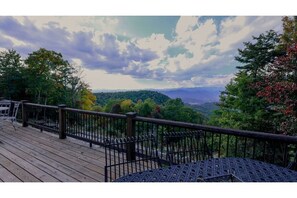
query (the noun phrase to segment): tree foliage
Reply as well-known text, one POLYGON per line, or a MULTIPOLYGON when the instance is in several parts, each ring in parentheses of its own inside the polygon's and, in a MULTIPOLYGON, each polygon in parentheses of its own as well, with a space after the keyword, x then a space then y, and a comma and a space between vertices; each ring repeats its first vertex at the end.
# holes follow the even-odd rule
POLYGON ((185 106, 181 99, 177 98, 178 99, 172 99, 167 101, 161 110, 161 114, 163 115, 163 118, 170 120, 181 121, 195 123, 203 123, 204 117, 199 113, 193 109, 189 107, 185 106))
POLYGON ((96 99, 92 92, 88 89, 88 85, 81 80, 79 71, 72 65, 68 61, 63 58, 62 54, 42 48, 29 54, 27 58, 23 61, 18 53, 14 50, 4 51, 0 52, 0 87, 2 91, 0 95, 6 98, 17 100, 27 99, 29 101, 41 104, 51 104, 55 105, 60 104, 65 104, 71 107, 78 107, 87 109, 91 109, 96 99))
POLYGON ((134 109, 136 113, 137 112, 140 116, 151 117, 152 117, 152 114, 155 109, 156 109, 157 105, 152 99, 146 99, 143 103, 142 100, 139 100, 135 105, 134 109))
POLYGON ((270 104, 270 108, 272 111, 280 113, 278 122, 277 129, 280 133, 289 134, 296 133, 297 127, 297 43, 293 46, 289 45, 286 55, 279 57, 269 66, 268 73, 264 81, 257 84, 261 89, 258 93, 258 97, 262 97, 270 104))
POLYGON ((260 34, 258 37, 254 36, 252 37, 254 42, 244 42, 244 49, 238 49, 238 56, 235 56, 235 60, 242 64, 241 66, 237 66, 237 68, 241 71, 239 72, 244 72, 252 76, 256 81, 258 77, 262 77, 264 74, 265 68, 267 64, 273 62, 274 58, 280 55, 281 51, 276 49, 276 45, 279 43, 280 37, 275 31, 271 30, 264 34, 260 34))
POLYGON ((285 50, 289 48, 294 46, 295 43, 297 43, 297 16, 291 17, 286 16, 282 18, 283 24, 283 33, 281 37, 281 45, 280 43, 281 48, 285 50))
POLYGON ((239 56, 234 58, 244 64, 238 67, 239 71, 236 76, 226 87, 226 91, 221 94, 220 104, 220 108, 212 119, 210 123, 226 127, 255 130, 294 135, 297 130, 297 17, 283 17, 283 34, 277 35, 274 31, 270 31, 257 37, 253 37, 256 43, 248 42, 244 43, 245 49, 239 51, 239 56))
POLYGON ((237 67, 239 70, 234 79, 225 87, 225 91, 221 93, 220 98, 219 108, 212 117, 209 124, 232 128, 265 131, 273 132, 273 126, 270 119, 271 115, 267 108, 269 105, 266 101, 257 96, 258 88, 254 86, 254 84, 263 80, 266 74, 267 65, 271 64, 277 56, 281 55, 281 51, 276 47, 279 41, 279 35, 275 32, 271 30, 257 37, 253 37, 253 42, 244 42, 244 49, 239 49, 238 51, 239 55, 234 58, 242 65, 237 67))
POLYGON ((160 104, 164 104, 166 101, 170 99, 169 97, 165 95, 155 91, 142 90, 140 91, 128 91, 104 93, 105 92, 95 93, 94 93, 97 99, 97 104, 104 105, 106 105, 107 104, 109 100, 115 100, 119 99, 120 100, 130 99, 133 103, 137 103, 138 100, 140 100, 144 101, 149 98, 151 99, 156 103, 160 105, 160 104))
POLYGON ((81 93, 80 100, 80 108, 86 110, 92 110, 92 108, 95 104, 96 98, 92 93, 90 90, 85 87, 84 87, 81 92, 80 95, 81 93))
POLYGON ((25 99, 26 91, 26 80, 24 73, 24 68, 23 63, 21 59, 21 56, 14 50, 6 50, 8 51, 4 51, 0 52, 0 89, 1 91, 0 95, 1 95, 9 99, 14 99, 18 100, 25 99))

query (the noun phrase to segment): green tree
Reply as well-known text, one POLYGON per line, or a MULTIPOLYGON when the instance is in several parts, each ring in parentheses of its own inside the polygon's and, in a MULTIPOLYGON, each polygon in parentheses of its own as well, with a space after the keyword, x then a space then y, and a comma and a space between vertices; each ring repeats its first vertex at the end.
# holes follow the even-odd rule
POLYGON ((240 129, 251 130, 266 131, 270 131, 273 129, 272 120, 268 118, 272 115, 266 108, 270 105, 262 99, 260 99, 257 95, 258 90, 253 87, 254 80, 251 76, 244 72, 239 72, 233 80, 225 87, 225 91, 221 93, 220 97, 219 110, 216 110, 214 114, 210 119, 209 124, 223 127, 240 129))
POLYGON ((255 80, 259 80, 257 78, 261 77, 265 75, 265 71, 267 64, 272 62, 278 56, 282 54, 282 52, 276 48, 279 43, 280 39, 280 35, 273 30, 269 30, 265 34, 261 34, 257 37, 253 36, 253 42, 244 42, 244 49, 238 49, 238 56, 235 56, 235 60, 242 64, 236 67, 242 72, 246 72, 249 76, 250 74, 255 80))
POLYGON ((26 72, 26 76, 28 80, 28 93, 31 97, 32 101, 37 103, 52 104, 60 104, 62 103, 68 106, 89 109, 93 106, 93 99, 96 98, 91 92, 88 87, 88 85, 81 80, 79 71, 72 65, 68 61, 64 59, 61 53, 59 53, 42 48, 38 50, 31 53, 25 61, 26 66, 27 64, 26 72))
POLYGON ((140 100, 136 103, 134 108, 135 110, 138 114, 138 115, 146 117, 152 117, 152 114, 157 105, 156 104, 152 99, 149 98, 147 99, 143 102, 140 100))
POLYGON ((105 112, 109 113, 113 111, 112 110, 113 106, 117 104, 120 105, 120 104, 122 100, 118 99, 110 99, 104 107, 104 112, 105 112))
POLYGON ((6 98, 11 99, 18 100, 25 99, 26 89, 25 84, 26 86, 26 79, 24 76, 24 69, 21 57, 15 50, 6 50, 8 51, 4 51, 0 52, 0 88, 1 92, 0 95, 1 95, 6 98))
POLYGON ((92 107, 92 110, 98 112, 103 112, 103 107, 100 106, 100 105, 96 105, 92 107))
POLYGON ((232 128, 265 131, 273 131, 272 116, 268 109, 269 105, 266 101, 257 96, 258 88, 254 85, 261 81, 263 81, 266 74, 267 66, 273 62, 277 56, 281 56, 282 51, 278 49, 279 35, 272 30, 253 38, 253 42, 245 42, 244 45, 245 49, 238 49, 239 55, 234 58, 242 65, 237 67, 239 70, 234 79, 225 87, 225 91, 221 93, 220 98, 219 108, 211 118, 208 124, 232 128))
POLYGON ((32 96, 34 102, 47 104, 48 103, 54 104, 58 102, 65 103, 65 99, 61 101, 64 96, 61 90, 65 90, 63 86, 66 82, 65 82, 67 77, 69 65, 67 61, 63 59, 62 54, 52 51, 47 50, 42 48, 37 51, 31 53, 25 61, 25 63, 27 66, 27 74, 29 81, 28 88, 29 92, 32 96))
POLYGON ((186 122, 197 123, 202 124, 204 119, 202 115, 196 111, 189 107, 185 106, 181 99, 179 98, 175 99, 171 99, 166 102, 164 106, 161 110, 161 114, 162 114, 164 119, 172 120, 177 121, 182 121, 186 122))
POLYGON ((127 99, 125 100, 123 100, 120 104, 121 109, 122 113, 132 112, 133 111, 133 107, 134 105, 132 101, 133 100, 127 99))

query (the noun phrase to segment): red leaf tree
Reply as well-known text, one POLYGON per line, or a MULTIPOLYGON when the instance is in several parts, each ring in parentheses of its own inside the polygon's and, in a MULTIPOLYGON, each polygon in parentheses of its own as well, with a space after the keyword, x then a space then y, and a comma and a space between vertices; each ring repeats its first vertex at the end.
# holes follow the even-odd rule
POLYGON ((268 65, 267 72, 267 76, 264 82, 257 83, 257 87, 261 88, 257 95, 264 98, 271 104, 270 108, 274 111, 280 115, 278 122, 277 131, 286 134, 293 134, 297 132, 297 43, 287 46, 286 54, 275 59, 275 60, 272 64, 268 65))

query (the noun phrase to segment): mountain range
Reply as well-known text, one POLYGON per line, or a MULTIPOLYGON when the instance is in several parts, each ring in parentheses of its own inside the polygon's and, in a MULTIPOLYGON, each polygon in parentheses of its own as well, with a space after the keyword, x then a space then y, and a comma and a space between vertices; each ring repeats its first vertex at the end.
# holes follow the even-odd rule
POLYGON ((197 87, 193 88, 183 88, 167 89, 163 89, 155 90, 170 97, 171 98, 181 98, 185 104, 186 103, 193 105, 200 105, 205 103, 209 103, 218 102, 220 93, 224 90, 224 87, 197 87))
MULTIPOLYGON (((181 98, 185 104, 186 103, 193 105, 200 105, 205 103, 209 103, 218 102, 220 93, 224 90, 224 87, 195 87, 193 88, 183 88, 163 89, 149 89, 149 91, 156 91, 165 95, 173 99, 176 98, 181 98)), ((94 90, 93 92, 95 93, 102 92, 106 93, 123 92, 130 92, 127 90, 94 90)), ((142 91, 144 90, 139 90, 142 91)))

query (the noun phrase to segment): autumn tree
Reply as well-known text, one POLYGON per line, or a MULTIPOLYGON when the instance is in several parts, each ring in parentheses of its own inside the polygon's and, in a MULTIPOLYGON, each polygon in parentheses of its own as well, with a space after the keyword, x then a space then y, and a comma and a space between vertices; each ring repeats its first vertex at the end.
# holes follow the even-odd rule
POLYGON ((283 32, 281 38, 281 43, 280 48, 281 46, 283 50, 285 50, 291 47, 294 47, 294 44, 297 43, 297 16, 291 17, 286 16, 282 18, 283 24, 283 32))
POLYGON ((81 91, 80 94, 80 100, 78 101, 80 105, 79 108, 85 110, 92 110, 92 107, 95 105, 96 97, 86 85, 81 91))
POLYGON ((280 39, 280 43, 278 48, 284 51, 283 55, 278 57, 274 60, 272 64, 267 65, 267 70, 266 75, 263 81, 257 83, 256 86, 259 90, 257 94, 260 98, 264 98, 269 104, 269 109, 275 116, 274 120, 275 128, 277 133, 290 134, 295 134, 297 127, 297 58, 297 17, 283 17, 283 32, 280 39))
POLYGON ((278 120, 276 123, 277 131, 284 134, 295 134, 297 129, 297 42, 294 46, 290 45, 290 47, 288 47, 286 55, 284 55, 278 58, 271 64, 269 68, 269 72, 264 82, 259 82, 258 86, 262 88, 258 93, 258 96, 263 97, 270 105, 270 109, 276 113, 277 112, 279 113, 278 120))
POLYGON ((125 99, 127 100, 123 100, 120 104, 121 109, 122 113, 127 113, 133 111, 133 107, 134 105, 131 99, 125 99))

